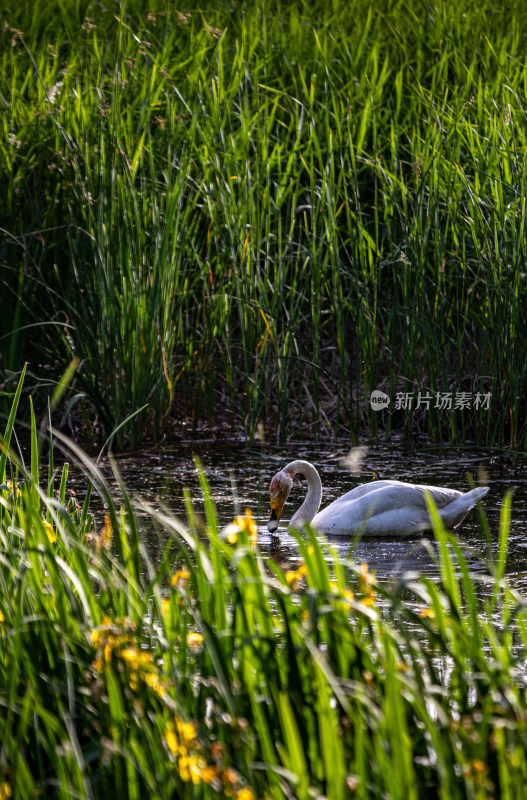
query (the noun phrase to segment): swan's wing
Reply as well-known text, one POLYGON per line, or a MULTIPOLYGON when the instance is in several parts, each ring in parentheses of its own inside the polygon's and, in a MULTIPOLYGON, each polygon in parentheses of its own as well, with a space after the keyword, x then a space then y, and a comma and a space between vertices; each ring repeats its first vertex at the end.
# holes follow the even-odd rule
POLYGON ((394 507, 399 508, 406 504, 426 508, 424 493, 428 491, 437 507, 440 508, 461 496, 462 492, 449 488, 410 484, 405 482, 394 480, 380 480, 360 485, 333 501, 331 505, 350 502, 375 492, 376 499, 381 498, 377 493, 382 491, 382 496, 395 504, 394 507))
POLYGON ((330 504, 333 505, 343 502, 347 502, 352 501, 372 492, 376 491, 380 489, 392 486, 409 486, 410 484, 395 480, 379 480, 364 484, 358 486, 336 499, 330 504))
POLYGON ((364 486, 360 486, 335 501, 317 514, 313 520, 313 525, 322 529, 329 529, 335 527, 352 530, 357 528, 364 520, 377 518, 381 515, 386 515, 385 525, 398 520, 398 526, 407 518, 413 528, 420 520, 428 525, 428 515, 425 497, 425 491, 429 492, 437 507, 442 508, 463 494, 453 489, 415 485, 396 481, 376 481, 364 486))
POLYGON ((425 492, 428 492, 437 508, 441 508, 460 497, 463 493, 457 490, 448 488, 422 485, 416 485, 413 487, 423 495, 423 501, 425 492))
POLYGON ((437 508, 442 508, 462 495, 458 490, 448 488, 409 484, 400 482, 381 487, 377 490, 364 495, 363 504, 371 504, 372 512, 378 514, 393 510, 405 509, 418 511, 427 509, 425 497, 425 492, 429 493, 437 508))

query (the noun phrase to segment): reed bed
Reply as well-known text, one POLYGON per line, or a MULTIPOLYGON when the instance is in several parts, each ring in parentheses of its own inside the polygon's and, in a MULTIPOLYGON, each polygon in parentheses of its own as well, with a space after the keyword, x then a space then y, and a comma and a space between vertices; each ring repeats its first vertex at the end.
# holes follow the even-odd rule
POLYGON ((313 3, 296 7, 278 1, 243 5, 201 3, 200 12, 171 2, 57 3, 4 3, 1 48, 0 225, 4 237, 0 252, 2 295, 9 299, 1 319, 3 377, 8 383, 28 357, 35 387, 57 379, 69 358, 78 358, 79 367, 68 410, 76 405, 109 436, 133 413, 135 421, 118 429, 116 443, 137 442, 149 429, 161 436, 170 414, 209 421, 217 409, 253 437, 261 422, 268 434, 284 438, 300 428, 308 435, 423 433, 439 439, 526 448, 525 187, 527 10, 520 0, 505 5, 467 0, 461 10, 453 0, 313 3), (415 408, 417 393, 491 394, 490 408, 415 408), (382 389, 393 399, 390 408, 377 415, 368 404, 373 389, 382 389), (413 408, 394 409, 396 392, 414 394, 413 408))
POLYGON ((412 574, 393 585, 379 585, 366 565, 340 558, 312 532, 298 538, 298 563, 285 566, 259 557, 256 524, 248 510, 220 529, 205 479, 201 478, 207 520, 198 520, 187 497, 187 524, 127 496, 113 498, 95 464, 60 433, 53 440, 83 469, 89 488, 82 508, 67 490, 68 465, 54 470, 52 446, 47 479, 42 480, 37 424, 33 415, 30 465, 9 450, 22 383, 18 384, 0 455, 0 797, 5 798, 51 797, 188 798, 310 798, 522 798, 527 778, 525 666, 527 623, 525 598, 510 589, 505 576, 511 497, 504 499, 494 558, 478 576, 470 573, 461 543, 435 519, 435 544, 430 546, 438 567, 438 581, 412 574), (159 532, 163 556, 153 565, 143 545, 145 525, 159 532), (96 525, 88 510, 92 490, 106 499, 106 522, 96 525))

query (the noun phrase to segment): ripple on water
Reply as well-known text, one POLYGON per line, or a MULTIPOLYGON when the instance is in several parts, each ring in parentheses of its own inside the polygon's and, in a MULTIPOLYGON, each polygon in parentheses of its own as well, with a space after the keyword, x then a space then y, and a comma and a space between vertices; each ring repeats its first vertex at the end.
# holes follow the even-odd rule
MULTIPOLYGON (((271 557, 280 562, 296 562, 299 557, 297 541, 282 528, 278 537, 269 535, 266 526, 269 515, 269 481, 276 472, 294 458, 304 458, 315 464, 320 472, 324 489, 322 506, 359 484, 370 481, 372 476, 469 490, 468 473, 477 481, 481 475, 491 488, 483 504, 489 520, 491 539, 489 546, 476 512, 471 512, 460 528, 460 536, 470 568, 475 571, 485 570, 481 559, 497 553, 497 537, 501 501, 508 488, 515 487, 507 569, 512 582, 523 590, 527 585, 527 463, 526 457, 498 456, 491 451, 447 448, 407 450, 395 445, 370 448, 356 477, 338 463, 346 453, 346 447, 336 453, 334 445, 303 443, 285 448, 266 446, 259 450, 245 448, 242 444, 231 445, 194 442, 134 458, 119 458, 119 469, 129 491, 154 504, 161 503, 181 518, 185 518, 183 488, 190 490, 197 512, 203 512, 203 502, 193 458, 197 456, 203 465, 221 526, 249 506, 259 524, 259 547, 264 557, 271 557)), ((433 545, 423 543, 418 536, 399 539, 379 538, 365 539, 356 546, 352 557, 357 561, 365 561, 380 578, 398 578, 408 571, 418 571, 432 576, 436 574, 433 545)), ((284 519, 300 504, 306 491, 303 479, 297 479, 284 512, 284 519)), ((331 543, 341 557, 350 556, 351 540, 336 536, 331 543)), ((149 547, 159 548, 159 543, 149 537, 149 547)), ((112 471, 106 465, 105 472, 109 477, 112 471)))

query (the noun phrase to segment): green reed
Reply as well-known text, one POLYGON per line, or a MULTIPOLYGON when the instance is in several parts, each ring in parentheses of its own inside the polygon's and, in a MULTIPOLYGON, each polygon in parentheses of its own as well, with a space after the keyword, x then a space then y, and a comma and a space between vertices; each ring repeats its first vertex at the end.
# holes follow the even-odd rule
POLYGON ((164 797, 311 798, 522 797, 526 779, 524 670, 527 626, 525 598, 512 589, 505 578, 511 497, 503 502, 497 542, 488 534, 492 557, 485 572, 470 573, 462 540, 444 530, 433 507, 435 544, 429 544, 439 578, 407 574, 396 584, 378 584, 366 565, 341 558, 311 530, 298 538, 298 563, 286 565, 259 556, 256 525, 249 511, 221 530, 204 476, 200 473, 206 520, 199 521, 187 496, 188 524, 129 497, 116 471, 122 494, 114 498, 94 463, 59 432, 51 439, 85 473, 88 490, 82 509, 67 489, 68 464, 55 471, 51 446, 47 479, 41 469, 36 418, 32 414, 29 465, 9 448, 22 386, 21 380, 11 411, 0 458, 0 785, 2 797, 107 797, 110 791, 124 798, 164 797), (89 513, 90 489, 105 499, 106 521, 95 522, 89 513), (146 532, 158 532, 162 556, 154 566, 144 544, 146 532))
POLYGON ((435 437, 525 447, 525 163, 525 71, 526 12, 519 1, 506 10, 487 4, 424 3, 316 3, 301 11, 275 1, 234 11, 220 2, 189 13, 174 4, 136 1, 95 8, 84 2, 39 6, 30 14, 23 4, 9 8, 2 34, 2 126, 0 166, 5 193, 0 210, 5 240, 0 251, 3 295, 17 300, 3 320, 3 369, 18 370, 24 353, 39 353, 59 375, 65 358, 80 358, 76 388, 94 408, 107 436, 147 402, 149 408, 120 429, 116 439, 137 441, 150 425, 159 437, 171 412, 209 420, 215 408, 226 408, 253 436, 259 424, 285 438, 295 424, 316 435, 356 435, 367 426, 372 433, 425 431, 435 437), (491 410, 372 412, 367 400, 376 387, 389 392, 492 392, 491 410))

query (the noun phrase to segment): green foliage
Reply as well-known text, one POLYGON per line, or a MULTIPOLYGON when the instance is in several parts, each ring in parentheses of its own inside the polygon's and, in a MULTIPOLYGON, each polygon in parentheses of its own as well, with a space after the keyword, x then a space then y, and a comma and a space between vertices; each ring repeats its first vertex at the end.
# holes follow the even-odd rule
MULTIPOLYGON (((525 667, 527 624, 525 599, 510 588, 504 576, 511 498, 505 497, 499 532, 499 561, 486 574, 471 575, 460 542, 434 518, 438 580, 409 574, 396 586, 379 585, 365 564, 340 559, 312 530, 298 537, 299 565, 288 570, 259 556, 256 525, 249 511, 219 531, 208 488, 201 474, 207 519, 198 531, 189 500, 190 528, 164 512, 132 502, 121 484, 122 508, 118 509, 97 467, 60 433, 55 436, 71 453, 107 506, 106 522, 97 524, 67 491, 68 464, 64 465, 56 498, 52 453, 47 487, 39 476, 37 426, 32 416, 31 472, 3 445, 0 510, 0 794, 7 798, 47 797, 194 798, 329 798, 522 798, 527 777, 525 667), (159 532, 166 549, 154 568, 144 547, 136 513, 159 532)), ((11 436, 16 402, 4 441, 11 436)))
POLYGON ((43 348, 51 366, 74 356, 80 360, 77 382, 95 408, 107 436, 147 402, 148 407, 117 433, 137 440, 151 421, 158 436, 171 409, 197 419, 209 417, 218 401, 245 419, 251 435, 261 420, 284 436, 293 421, 317 433, 334 431, 340 423, 354 435, 363 419, 375 435, 380 418, 366 404, 371 390, 492 392, 492 414, 483 409, 385 414, 382 425, 462 441, 468 434, 481 443, 526 445, 525 408, 525 111, 527 12, 521 0, 509 4, 441 2, 335 2, 293 6, 279 2, 246 4, 208 3, 188 12, 169 1, 132 0, 108 5, 87 2, 7 3, 1 39, 0 226, 6 235, 0 249, 2 297, 2 370, 19 370, 23 353, 43 348))

